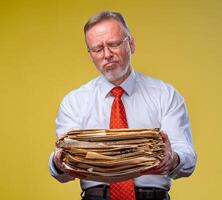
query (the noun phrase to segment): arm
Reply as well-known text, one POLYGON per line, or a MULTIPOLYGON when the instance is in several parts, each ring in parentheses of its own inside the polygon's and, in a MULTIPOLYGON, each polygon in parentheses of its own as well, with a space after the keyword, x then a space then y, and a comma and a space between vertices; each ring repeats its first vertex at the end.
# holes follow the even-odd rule
POLYGON ((196 156, 192 142, 192 136, 190 124, 187 109, 185 104, 184 99, 175 89, 168 85, 166 94, 162 100, 162 113, 161 130, 165 132, 168 136, 169 140, 169 146, 168 151, 172 151, 173 158, 172 162, 176 163, 176 159, 178 161, 177 165, 172 166, 172 167, 169 171, 169 177, 174 178, 186 177, 191 175, 195 168, 196 160, 196 156))
MULTIPOLYGON (((76 114, 78 113, 73 106, 75 104, 74 100, 69 97, 71 96, 66 96, 63 100, 59 108, 58 113, 56 120, 56 130, 57 138, 62 134, 66 132, 71 129, 79 129, 80 127, 79 116, 76 114)), ((70 175, 69 171, 65 170, 62 166, 62 161, 63 157, 61 151, 59 151, 55 148, 54 152, 50 155, 49 162, 49 170, 52 176, 60 182, 64 183, 75 179, 75 178, 74 174, 70 175)))
POLYGON ((161 133, 165 144, 165 156, 163 161, 159 165, 148 172, 148 174, 168 174, 171 178, 175 178, 186 177, 192 174, 194 170, 196 162, 196 155, 193 146, 192 141, 192 137, 189 119, 188 114, 185 103, 183 98, 175 89, 168 85, 167 86, 166 91, 162 93, 161 100, 161 115, 162 113, 161 122, 161 129, 163 132, 161 133))

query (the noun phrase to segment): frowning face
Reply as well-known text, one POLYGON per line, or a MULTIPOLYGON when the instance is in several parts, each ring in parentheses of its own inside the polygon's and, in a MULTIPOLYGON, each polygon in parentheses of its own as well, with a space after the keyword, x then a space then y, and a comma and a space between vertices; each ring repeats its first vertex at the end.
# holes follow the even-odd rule
POLYGON ((89 52, 92 59, 94 63, 97 68, 106 78, 109 81, 116 85, 121 84, 129 75, 132 69, 131 62, 131 55, 135 49, 134 40, 127 35, 125 30, 123 26, 119 22, 114 19, 106 19, 92 26, 86 33, 86 41, 89 52))

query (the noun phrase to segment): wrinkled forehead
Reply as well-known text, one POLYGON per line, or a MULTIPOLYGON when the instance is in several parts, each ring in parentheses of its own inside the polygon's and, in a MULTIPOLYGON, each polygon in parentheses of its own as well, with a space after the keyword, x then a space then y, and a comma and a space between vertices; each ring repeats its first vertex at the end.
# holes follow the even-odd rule
POLYGON ((123 37, 125 34, 126 36, 126 31, 124 27, 121 23, 114 19, 105 19, 95 24, 87 30, 85 38, 86 38, 86 42, 89 43, 96 40, 101 39, 107 39, 118 38, 116 39, 123 37))

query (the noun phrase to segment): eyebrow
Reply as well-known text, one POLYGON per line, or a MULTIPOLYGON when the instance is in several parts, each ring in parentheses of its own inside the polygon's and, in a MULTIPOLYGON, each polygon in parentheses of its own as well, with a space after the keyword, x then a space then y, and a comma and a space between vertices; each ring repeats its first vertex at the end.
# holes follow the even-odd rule
MULTIPOLYGON (((111 41, 108 41, 107 44, 113 43, 117 42, 117 43, 122 41, 122 39, 114 39, 116 40, 112 39, 114 40, 111 39, 111 41)), ((91 48, 95 48, 105 46, 102 44, 100 45, 96 45, 91 47, 91 48)))

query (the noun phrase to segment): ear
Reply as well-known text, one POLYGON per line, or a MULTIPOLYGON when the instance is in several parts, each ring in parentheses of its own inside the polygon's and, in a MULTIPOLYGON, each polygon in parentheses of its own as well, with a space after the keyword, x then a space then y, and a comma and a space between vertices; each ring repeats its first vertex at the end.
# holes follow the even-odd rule
POLYGON ((129 41, 129 43, 132 55, 135 51, 135 42, 133 37, 131 37, 129 41))

